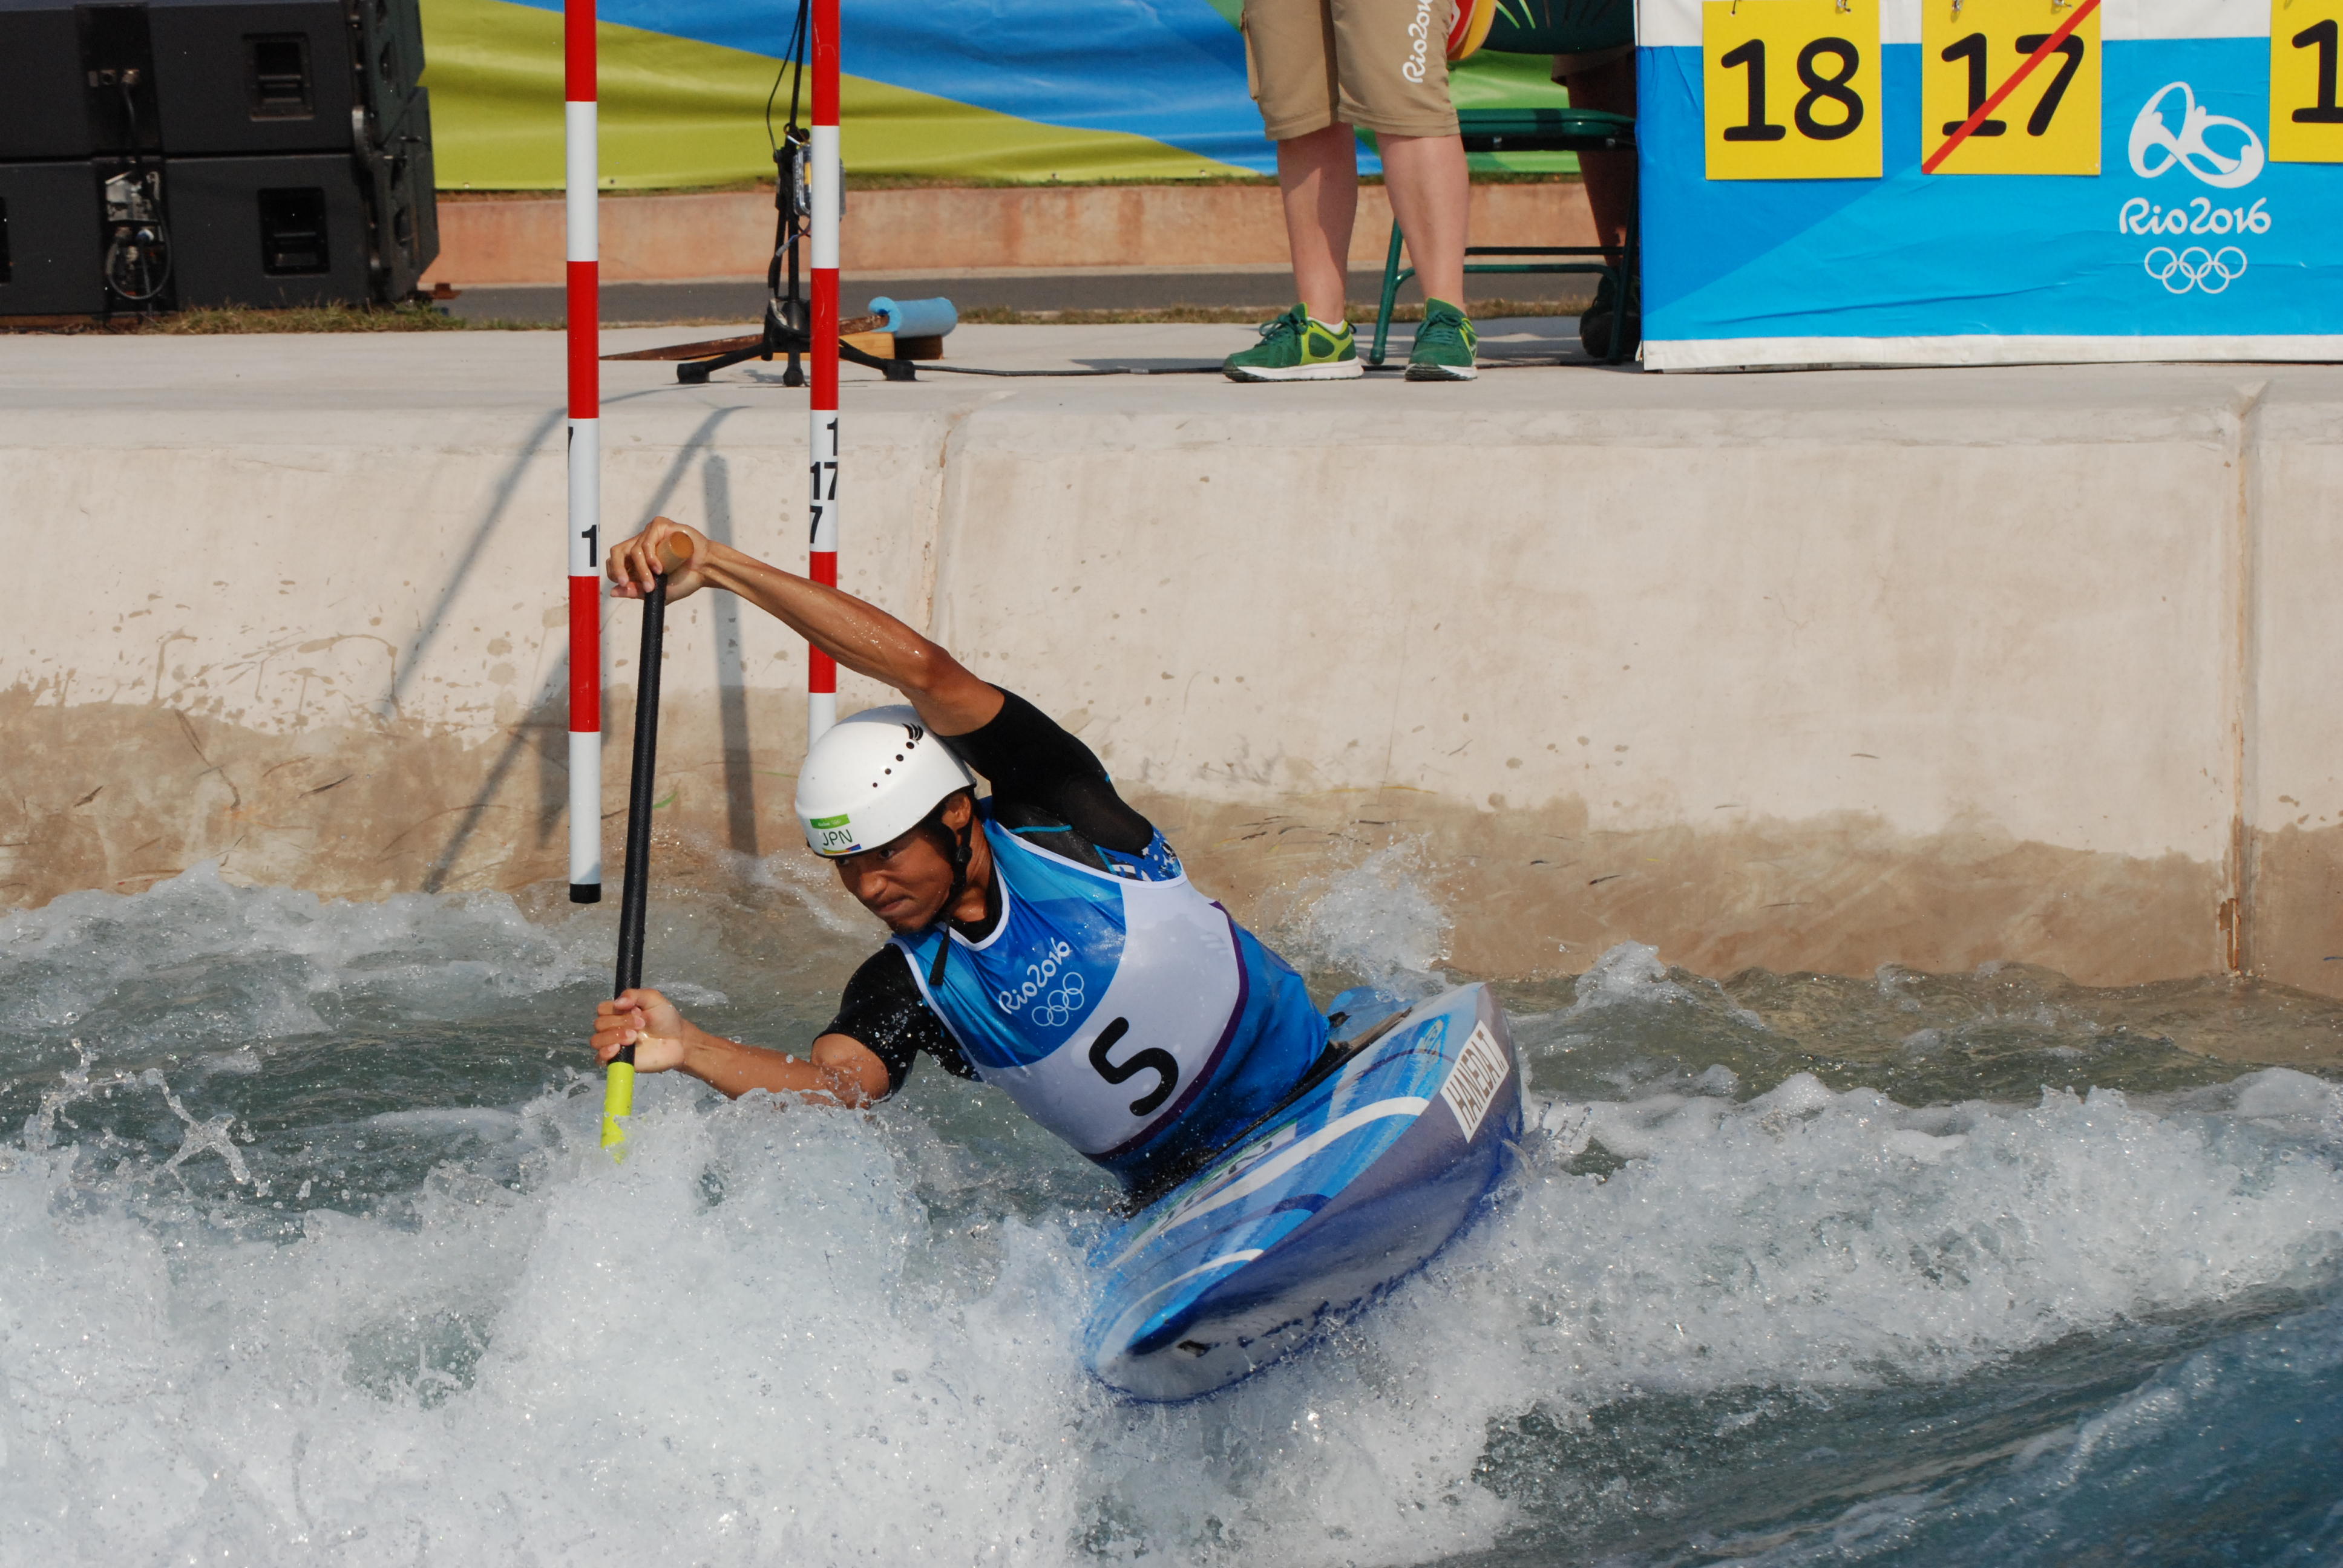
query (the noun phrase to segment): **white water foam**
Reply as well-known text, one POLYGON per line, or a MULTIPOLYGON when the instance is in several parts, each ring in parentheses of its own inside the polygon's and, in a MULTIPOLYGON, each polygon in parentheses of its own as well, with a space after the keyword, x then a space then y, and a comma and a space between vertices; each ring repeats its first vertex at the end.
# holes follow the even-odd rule
POLYGON ((1320 968, 1347 972, 1374 985, 1391 987, 1411 995, 1427 992, 1438 985, 1436 968, 1446 957, 1451 920, 1421 883, 1423 848, 1415 842, 1401 842, 1374 852, 1352 868, 1301 889, 1304 900, 1291 956, 1320 968))
MULTIPOLYGON (((1697 1000, 1693 990, 1673 978, 1669 968, 1654 946, 1626 940, 1607 950, 1574 982, 1573 1006, 1562 1016, 1564 1023, 1606 1009, 1624 1005, 1647 1007, 1658 1004, 1691 1004, 1697 1000)), ((1715 981, 1704 979, 1699 981, 1727 1015, 1745 1026, 1762 1030, 1766 1026, 1756 1014, 1733 1002, 1715 981)))
POLYGON ((200 1201, 151 1168, 21 1141, 0 1161, 0 1564, 232 1563, 1069 1563, 1088 1561, 1395 1564, 1489 1545, 1513 1515, 1473 1478, 1492 1423, 1538 1407, 1571 1421, 1623 1394, 1772 1386, 1813 1392, 1898 1379, 1935 1380, 2143 1313, 2184 1312, 2321 1274, 2343 1249, 2343 1191, 2328 1127, 2343 1128, 2343 1096, 2302 1074, 2258 1073, 2157 1111, 2112 1094, 1914 1111, 1798 1076, 1750 1101, 1684 1095, 1558 1109, 1632 1161, 1605 1179, 1569 1173, 1573 1141, 1532 1138, 1523 1175, 1495 1214, 1426 1271, 1318 1348, 1206 1402, 1168 1409, 1117 1403, 1081 1373, 1074 1344, 1091 1286, 1081 1259, 1101 1216, 1020 1200, 1012 1175, 942 1136, 902 1101, 867 1117, 756 1101, 731 1104, 668 1078, 644 1080, 628 1161, 615 1167, 595 1146, 592 1082, 511 1107, 377 1115, 357 1132, 447 1124, 471 1137, 401 1204, 362 1214, 313 1210, 289 1241, 245 1240, 236 1207, 267 1201, 244 1185, 200 1201))
POLYGON ((328 1026, 318 1010, 328 1001, 393 1008, 404 1017, 473 1018, 487 1005, 521 999, 607 973, 607 958, 583 942, 584 932, 533 926, 506 894, 398 895, 373 903, 330 902, 299 890, 233 887, 208 861, 133 898, 96 891, 65 895, 40 909, 0 914, 0 950, 8 956, 0 981, 16 1040, 80 1031, 96 1040, 112 1031, 115 1011, 131 1008, 137 1036, 156 1047, 227 1047, 226 1057, 251 1042, 317 1032, 328 1026))
POLYGON ((1602 1183, 1543 1162, 1502 1215, 1330 1343, 1207 1403, 1167 1410, 1114 1404, 1075 1363, 1085 1215, 935 1220, 909 1181, 928 1134, 918 1123, 659 1092, 617 1170, 591 1145, 592 1096, 539 1101, 499 1129, 532 1151, 526 1192, 445 1167, 397 1220, 315 1211, 289 1246, 202 1240, 122 1192, 77 1187, 71 1155, 18 1153, 0 1178, 0 1560, 12 1563, 307 1560, 624 1563, 663 1553, 714 1563, 1076 1562, 1087 1554, 1206 1562, 1398 1563, 1490 1543, 1507 1510, 1471 1480, 1490 1422, 1537 1408, 1579 1414, 1625 1392, 1944 1378, 2061 1336, 2307 1276, 2334 1258, 2343 1186, 2330 1167, 2242 1150, 2221 1121, 2153 1118, 2108 1095, 1926 1117, 1797 1079, 1748 1105, 1694 1099, 1643 1120, 1647 1153, 1602 1183))

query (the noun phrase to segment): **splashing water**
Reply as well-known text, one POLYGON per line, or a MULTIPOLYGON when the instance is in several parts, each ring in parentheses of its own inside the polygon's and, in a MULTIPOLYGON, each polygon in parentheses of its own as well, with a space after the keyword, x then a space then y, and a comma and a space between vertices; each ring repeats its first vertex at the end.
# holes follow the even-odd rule
MULTIPOLYGON (((132 899, 84 894, 0 920, 0 1125, 21 1130, 0 1151, 0 1563, 1339 1563, 2246 1562, 2321 1561, 2342 1545, 2343 1093, 2307 1071, 2233 1067, 2176 1045, 2185 995, 2087 993, 2031 970, 1855 980, 1687 974, 1628 944, 1572 984, 1508 986, 1534 1101, 1519 1170, 1487 1217, 1428 1270, 1312 1350, 1205 1402, 1170 1408, 1118 1403, 1075 1360, 1107 1184, 986 1091, 927 1069, 867 1117, 645 1079, 625 1165, 595 1147, 598 1089, 577 1040, 603 986, 609 918, 472 896, 344 906, 193 873, 132 899)), ((742 882, 657 905, 651 950, 704 1026, 777 1044, 803 1040, 867 946, 789 887, 742 882)), ((1312 911, 1318 965, 1429 985, 1439 912, 1403 866, 1330 884, 1312 911)), ((2329 1028, 2325 1004, 2285 996, 2223 1022, 2229 1039, 2329 1028)))
POLYGON ((1445 957, 1450 920, 1420 883, 1423 849, 1413 842, 1400 842, 1370 854, 1357 865, 1302 890, 1306 901, 1295 926, 1290 956, 1318 970, 1334 972, 1412 997, 1427 994, 1440 984, 1435 968, 1445 957))

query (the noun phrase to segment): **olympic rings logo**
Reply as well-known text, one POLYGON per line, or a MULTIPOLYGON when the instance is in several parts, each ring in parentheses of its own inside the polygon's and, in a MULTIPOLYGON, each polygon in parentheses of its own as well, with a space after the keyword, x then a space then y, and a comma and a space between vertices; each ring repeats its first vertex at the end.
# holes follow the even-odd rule
MULTIPOLYGON (((1063 940, 1051 940, 1037 961, 1027 963, 1023 982, 1013 989, 1004 989, 996 993, 996 1002, 1002 1011, 1012 1016, 1038 996, 1043 996, 1074 950, 1063 940)), ((1080 984, 1079 976, 1069 976, 1079 995, 1080 984)))
POLYGON ((2194 288, 2209 295, 2220 293, 2247 270, 2247 256, 2239 247, 2230 246, 2210 252, 2200 246, 2190 246, 2177 253, 2168 246, 2154 246, 2142 260, 2147 272, 2174 295, 2183 295, 2194 288))
POLYGON ((1079 971, 1070 971, 1064 975, 1061 988, 1048 993, 1030 1013, 1033 1021, 1045 1028, 1061 1028, 1081 1010, 1085 1002, 1085 982, 1079 971))
POLYGON ((2177 80, 2157 90, 2143 106, 2135 120, 2129 137, 2129 158, 2136 174, 2144 178, 2158 178, 2177 164, 2206 184, 2227 189, 2252 182, 2265 167, 2266 153, 2262 142, 2251 128, 2237 119, 2216 115, 2197 103, 2189 85, 2177 80), (2180 127, 2176 135, 2162 110, 2166 99, 2176 91, 2180 95, 2180 127), (2218 150, 2207 141, 2207 133, 2218 129, 2232 152, 2218 150))

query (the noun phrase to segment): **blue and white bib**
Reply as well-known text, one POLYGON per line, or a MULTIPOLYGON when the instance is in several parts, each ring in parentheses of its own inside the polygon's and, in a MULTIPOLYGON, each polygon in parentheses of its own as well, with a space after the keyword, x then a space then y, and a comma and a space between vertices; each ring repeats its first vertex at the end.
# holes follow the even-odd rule
POLYGON ((1192 886, 1161 833, 1140 856, 1101 850, 1117 871, 1101 871, 1052 853, 993 820, 987 801, 981 817, 995 867, 1000 918, 988 937, 974 942, 947 926, 897 939, 921 991, 980 1079, 1005 1090, 1029 1115, 1089 1157, 1131 1182, 1157 1157, 1232 1137, 1283 1097, 1323 1051, 1328 1030, 1298 974, 1192 886), (928 984, 938 942, 953 943, 940 988, 928 984))

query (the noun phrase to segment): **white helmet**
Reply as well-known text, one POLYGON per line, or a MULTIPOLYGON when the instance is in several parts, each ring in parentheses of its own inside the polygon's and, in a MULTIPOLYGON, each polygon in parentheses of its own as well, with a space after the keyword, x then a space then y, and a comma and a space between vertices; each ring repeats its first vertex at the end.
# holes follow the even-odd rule
POLYGON ((825 858, 838 858, 880 846, 920 825, 950 793, 975 786, 975 777, 906 704, 866 709, 837 723, 813 745, 799 772, 794 807, 809 846, 825 858))

